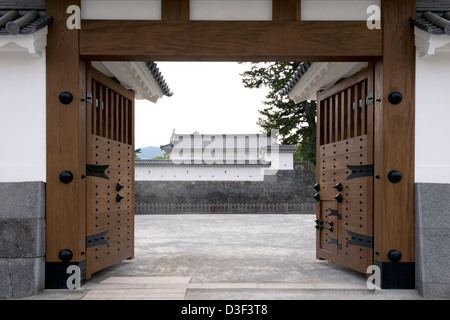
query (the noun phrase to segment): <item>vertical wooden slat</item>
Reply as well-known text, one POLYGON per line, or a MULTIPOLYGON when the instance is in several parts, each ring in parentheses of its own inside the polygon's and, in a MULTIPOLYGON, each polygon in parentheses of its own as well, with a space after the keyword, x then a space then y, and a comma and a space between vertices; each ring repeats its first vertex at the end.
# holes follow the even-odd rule
POLYGON ((329 124, 329 143, 331 143, 335 141, 334 138, 334 129, 333 131, 334 125, 334 121, 333 116, 334 118, 333 107, 333 100, 332 98, 328 98, 328 108, 329 120, 328 118, 329 124))
POLYGON ((98 103, 97 88, 97 83, 96 81, 92 79, 91 81, 92 83, 92 94, 93 98, 92 103, 93 103, 92 108, 92 134, 97 134, 97 129, 98 123, 97 125, 98 117, 98 112, 97 107, 98 103))
POLYGON ((99 100, 98 112, 99 112, 98 118, 99 122, 98 130, 98 135, 103 136, 104 134, 104 98, 103 100, 104 94, 104 88, 102 84, 100 82, 99 85, 98 92, 99 100))
POLYGON ((119 136, 120 120, 119 114, 120 108, 120 97, 118 93, 116 93, 115 98, 115 136, 114 134, 115 138, 113 138, 117 141, 119 140, 119 136))
POLYGON ((186 21, 190 19, 190 0, 161 0, 161 20, 170 20, 179 21, 181 20, 186 21))
POLYGON ((340 99, 341 97, 341 135, 342 139, 347 139, 349 138, 347 134, 348 130, 346 125, 347 113, 347 103, 346 97, 347 97, 345 89, 342 93, 341 91, 340 99))
POLYGON ((335 141, 339 141, 341 140, 340 123, 341 117, 340 112, 339 93, 332 98, 334 98, 335 108, 335 141))
POLYGON ((123 142, 129 144, 128 137, 128 132, 129 124, 128 113, 130 101, 127 99, 125 99, 124 110, 124 138, 123 142))
POLYGON ((325 98, 325 100, 323 100, 323 123, 322 132, 323 130, 323 143, 324 145, 329 143, 328 124, 328 102, 325 98))
POLYGON ((121 142, 124 142, 124 125, 125 127, 124 120, 124 113, 125 99, 122 95, 120 98, 120 102, 119 107, 120 105, 119 115, 120 119, 119 124, 119 131, 120 135, 118 140, 121 142))
POLYGON ((133 145, 133 155, 134 153, 134 113, 135 111, 134 100, 130 100, 130 104, 128 116, 129 121, 128 134, 129 139, 128 144, 133 145))
POLYGON ((367 121, 366 116, 367 118, 366 111, 366 96, 367 90, 366 81, 363 81, 361 84, 361 115, 360 113, 361 121, 361 135, 363 135, 367 133, 367 127, 366 129, 367 123, 367 121))
POLYGON ((359 108, 359 87, 357 83, 354 87, 354 98, 353 96, 354 102, 354 136, 359 136, 360 134, 360 127, 359 108))
POLYGON ((109 119, 110 115, 109 98, 109 90, 105 85, 104 90, 105 88, 104 98, 104 102, 105 110, 104 108, 105 118, 105 132, 104 137, 109 138, 110 138, 110 127, 109 129, 110 123, 109 119))
POLYGON ((272 0, 272 21, 297 21, 301 19, 301 0, 272 0))
POLYGON ((353 99, 352 90, 351 88, 348 88, 346 93, 347 99, 347 107, 346 105, 347 111, 347 125, 346 125, 348 132, 348 138, 350 138, 354 137, 353 126, 353 118, 352 103, 353 99))

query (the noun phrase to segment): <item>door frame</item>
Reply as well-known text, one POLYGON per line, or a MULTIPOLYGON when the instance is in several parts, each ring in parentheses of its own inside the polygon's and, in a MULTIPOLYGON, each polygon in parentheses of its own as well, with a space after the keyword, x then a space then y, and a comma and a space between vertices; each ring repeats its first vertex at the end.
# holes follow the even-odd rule
POLYGON ((84 238, 79 236, 85 229, 85 182, 82 177, 85 173, 86 79, 85 62, 94 59, 122 61, 309 61, 370 61, 375 63, 375 140, 374 233, 376 237, 374 245, 374 262, 382 270, 382 288, 414 288, 414 220, 415 216, 414 171, 415 51, 413 27, 409 19, 415 16, 415 0, 381 0, 382 30, 368 30, 365 21, 300 21, 300 15, 291 13, 299 8, 300 0, 285 1, 273 0, 274 21, 189 21, 187 6, 188 0, 162 0, 164 12, 162 21, 82 20, 80 31, 67 29, 67 8, 71 5, 81 6, 81 0, 46 0, 47 15, 53 16, 53 23, 49 26, 46 55, 47 93, 47 138, 46 243, 46 286, 51 287, 68 277, 65 273, 68 263, 83 266, 85 246, 84 238), (399 104, 390 103, 389 97, 392 92, 401 92, 403 99, 399 104), (58 97, 68 91, 74 100, 65 106, 58 97), (394 171, 401 173, 401 181, 391 182, 389 174, 394 171), (69 183, 62 182, 61 177, 67 175, 72 177, 69 183), (140 34, 149 35, 145 39, 140 34), (280 9, 283 4, 289 7, 280 9))

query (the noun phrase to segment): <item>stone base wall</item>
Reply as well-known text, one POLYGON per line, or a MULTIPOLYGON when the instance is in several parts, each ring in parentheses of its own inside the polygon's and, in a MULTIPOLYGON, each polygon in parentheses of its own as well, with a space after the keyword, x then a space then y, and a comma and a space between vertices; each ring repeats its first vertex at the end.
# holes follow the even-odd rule
MULTIPOLYGON (((294 170, 278 171, 277 175, 266 175, 264 181, 242 181, 238 182, 228 181, 139 181, 135 182, 135 199, 136 207, 138 210, 140 204, 159 203, 182 204, 213 204, 260 203, 264 204, 291 203, 316 203, 312 197, 314 193, 313 187, 316 181, 314 170, 310 165, 302 163, 295 165, 294 170)), ((141 213, 137 210, 136 215, 141 213)))
POLYGON ((416 186, 416 205, 415 238, 416 274, 416 287, 424 298, 431 299, 450 299, 450 190, 450 184, 417 183, 416 186))
POLYGON ((5 299, 31 296, 38 293, 44 289, 45 275, 45 182, 22 182, 20 183, 0 183, 0 193, 2 197, 0 209, 0 298, 5 299))

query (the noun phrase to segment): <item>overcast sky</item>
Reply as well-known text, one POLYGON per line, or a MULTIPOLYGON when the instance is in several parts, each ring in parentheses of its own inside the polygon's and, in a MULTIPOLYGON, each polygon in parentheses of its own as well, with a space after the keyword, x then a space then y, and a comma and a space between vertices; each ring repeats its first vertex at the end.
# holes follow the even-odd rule
POLYGON ((244 88, 240 74, 252 67, 250 63, 240 64, 233 62, 220 63, 216 62, 157 62, 159 68, 174 95, 170 97, 164 97, 155 104, 145 100, 136 100, 136 120, 135 125, 136 131, 135 144, 137 149, 148 146, 159 146, 169 143, 173 130, 179 134, 188 134, 198 131, 203 134, 261 133, 261 129, 256 125, 259 115, 258 110, 264 107, 262 103, 268 93, 268 89, 252 89, 244 88))

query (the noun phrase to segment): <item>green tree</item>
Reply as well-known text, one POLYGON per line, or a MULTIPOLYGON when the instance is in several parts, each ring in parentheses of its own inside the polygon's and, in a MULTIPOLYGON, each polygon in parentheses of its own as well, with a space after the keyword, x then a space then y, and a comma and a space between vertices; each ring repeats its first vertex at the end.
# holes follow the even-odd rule
POLYGON ((158 156, 153 159, 169 159, 170 157, 169 158, 169 153, 166 151, 163 156, 158 156))
POLYGON ((265 131, 270 134, 271 130, 278 129, 281 144, 298 145, 298 153, 296 156, 298 159, 311 161, 315 163, 316 133, 316 105, 315 101, 306 101, 299 103, 295 103, 290 97, 277 95, 278 93, 288 82, 299 65, 299 63, 290 62, 277 62, 273 63, 252 63, 251 69, 242 74, 244 86, 251 89, 265 87, 269 88, 269 92, 263 102, 266 107, 259 111, 261 116, 256 123, 265 131))

